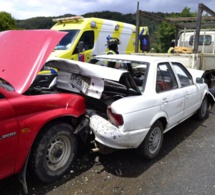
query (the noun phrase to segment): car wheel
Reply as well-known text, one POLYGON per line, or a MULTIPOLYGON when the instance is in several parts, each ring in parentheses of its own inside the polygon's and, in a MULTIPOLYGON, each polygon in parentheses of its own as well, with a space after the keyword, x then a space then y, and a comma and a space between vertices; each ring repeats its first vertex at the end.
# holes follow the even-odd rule
POLYGON ((138 149, 140 154, 145 158, 147 159, 151 159, 155 158, 158 154, 161 148, 163 140, 163 126, 161 122, 160 121, 156 121, 152 126, 149 131, 143 142, 141 144, 138 149))
POLYGON ((205 119, 208 115, 208 99, 205 97, 203 100, 201 105, 199 109, 198 109, 196 114, 197 118, 197 119, 201 120, 205 119))
POLYGON ((45 128, 43 132, 37 138, 34 145, 30 156, 29 167, 31 172, 40 180, 47 183, 55 181, 59 179, 69 170, 72 163, 73 162, 77 152, 77 143, 76 138, 73 133, 73 128, 69 124, 65 123, 56 123, 45 128))

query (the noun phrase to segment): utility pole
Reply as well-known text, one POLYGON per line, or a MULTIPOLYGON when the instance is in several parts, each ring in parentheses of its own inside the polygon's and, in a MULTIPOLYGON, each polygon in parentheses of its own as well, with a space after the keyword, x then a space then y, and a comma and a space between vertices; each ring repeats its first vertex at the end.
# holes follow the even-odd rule
POLYGON ((194 43, 194 53, 198 53, 198 45, 200 33, 201 24, 203 9, 203 4, 199 4, 198 8, 198 12, 197 23, 195 36, 194 43))
POLYGON ((137 3, 136 19, 136 33, 135 48, 135 53, 139 52, 138 51, 139 41, 139 0, 137 3))

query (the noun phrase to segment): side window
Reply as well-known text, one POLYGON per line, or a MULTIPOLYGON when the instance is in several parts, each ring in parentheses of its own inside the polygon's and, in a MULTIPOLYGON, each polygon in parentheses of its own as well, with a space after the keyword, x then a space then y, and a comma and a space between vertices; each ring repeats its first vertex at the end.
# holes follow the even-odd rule
POLYGON ((84 50, 89 50, 93 48, 94 46, 94 31, 85 31, 82 35, 80 39, 80 41, 83 41, 84 45, 84 50))
POLYGON ((192 85, 193 83, 192 77, 188 70, 187 70, 182 64, 174 62, 175 63, 172 63, 177 74, 180 81, 182 87, 184 87, 192 85))
POLYGON ((159 65, 158 63, 157 71, 156 88, 156 92, 159 93, 165 91, 172 90, 178 88, 178 85, 174 74, 169 64, 170 63, 160 63, 159 65))

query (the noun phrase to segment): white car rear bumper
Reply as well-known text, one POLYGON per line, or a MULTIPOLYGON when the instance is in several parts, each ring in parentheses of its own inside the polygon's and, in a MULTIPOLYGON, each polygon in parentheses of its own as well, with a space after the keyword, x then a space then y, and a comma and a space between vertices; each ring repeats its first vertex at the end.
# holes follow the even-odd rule
POLYGON ((110 123, 110 122, 103 118, 98 115, 92 115, 90 118, 90 127, 93 131, 95 136, 95 140, 104 145, 112 148, 119 149, 137 148, 141 143, 149 130, 149 128, 145 129, 128 131, 122 131, 122 128, 118 128, 110 123))

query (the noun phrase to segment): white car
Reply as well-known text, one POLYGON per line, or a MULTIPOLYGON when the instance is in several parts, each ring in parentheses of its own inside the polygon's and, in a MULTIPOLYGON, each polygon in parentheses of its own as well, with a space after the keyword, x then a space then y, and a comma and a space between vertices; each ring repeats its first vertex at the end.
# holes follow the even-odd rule
MULTIPOLYGON (((188 71, 181 63, 167 59, 161 58, 130 55, 101 55, 92 60, 96 65, 81 62, 58 59, 48 61, 46 65, 57 68, 59 72, 57 88, 82 94, 85 96, 90 118, 90 127, 95 137, 96 145, 102 152, 103 147, 111 149, 122 149, 137 148, 141 155, 148 159, 151 159, 158 155, 162 145, 163 138, 163 134, 191 116, 195 114, 201 120, 208 116, 208 109, 214 104, 214 99, 208 90, 208 86, 204 83, 204 79, 191 75, 191 70, 188 71), (118 69, 106 67, 109 63, 114 64, 118 69)), ((199 71, 195 71, 192 75, 203 74, 199 71)))

